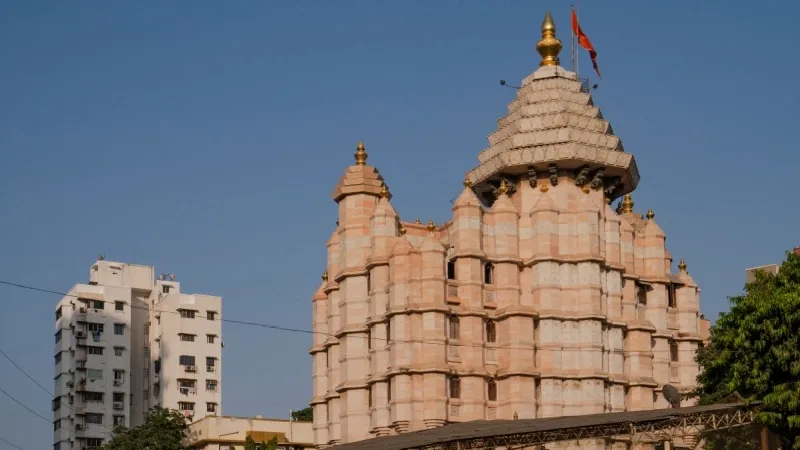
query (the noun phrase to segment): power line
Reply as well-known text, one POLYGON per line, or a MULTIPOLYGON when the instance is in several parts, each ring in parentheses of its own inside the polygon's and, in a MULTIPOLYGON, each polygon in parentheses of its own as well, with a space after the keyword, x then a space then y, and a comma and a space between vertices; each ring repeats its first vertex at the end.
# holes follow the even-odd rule
POLYGON ((0 438, 0 442, 2 442, 6 444, 19 450, 24 450, 23 448, 1 437, 0 438))
MULTIPOLYGON (((381 341, 413 344, 440 345, 452 347, 469 347, 518 350, 532 350, 532 347, 526 347, 506 345, 488 345, 484 342, 472 343, 466 343, 447 341, 437 341, 425 340, 380 338, 376 337, 359 335, 358 338, 369 339, 373 339, 381 341)), ((226 323, 270 329, 280 331, 299 333, 314 335, 321 335, 336 338, 335 334, 319 331, 286 327, 272 324, 230 319, 212 317, 196 314, 195 317, 202 318, 213 321, 220 321, 226 323)), ((7 285, 23 289, 82 299, 79 295, 65 293, 7 281, 0 279, 0 284, 7 285)), ((159 310, 154 310, 154 312, 180 315, 179 311, 159 310)), ((133 309, 137 309, 145 311, 151 311, 146 307, 142 307, 134 305, 128 305, 133 309)), ((652 349, 651 353, 670 353, 672 350, 658 350, 652 349)), ((693 350, 679 349, 678 352, 696 353, 693 350)))
POLYGON ((4 394, 9 398, 28 411, 36 416, 49 423, 52 423, 52 420, 47 418, 43 416, 14 397, 6 391, 0 387, 0 393, 4 394))

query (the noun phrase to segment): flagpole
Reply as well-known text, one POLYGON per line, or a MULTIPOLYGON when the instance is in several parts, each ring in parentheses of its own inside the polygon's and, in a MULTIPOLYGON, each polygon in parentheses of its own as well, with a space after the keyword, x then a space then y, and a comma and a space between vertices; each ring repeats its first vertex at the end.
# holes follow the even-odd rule
MULTIPOLYGON (((579 71, 579 59, 577 56, 575 59, 575 69, 576 77, 580 82, 579 71)), ((573 6, 575 12, 576 18, 577 16, 577 8, 573 6)))
MULTIPOLYGON (((575 57, 576 47, 575 43, 576 39, 575 33, 573 28, 571 24, 570 26, 571 32, 571 69, 574 73, 575 69, 575 57)), ((573 9, 574 11, 574 5, 571 5, 571 13, 573 9)), ((572 19, 570 16, 570 23, 572 19)))

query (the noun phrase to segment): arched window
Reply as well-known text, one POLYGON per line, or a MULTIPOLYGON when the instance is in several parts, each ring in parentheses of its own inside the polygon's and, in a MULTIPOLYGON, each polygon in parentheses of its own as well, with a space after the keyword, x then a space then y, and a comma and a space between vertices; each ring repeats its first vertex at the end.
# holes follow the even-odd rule
POLYGON ((447 263, 447 278, 450 280, 455 280, 456 278, 456 274, 455 261, 454 259, 450 259, 447 263))
POLYGON ((450 316, 448 320, 448 335, 450 339, 454 339, 456 340, 460 338, 460 322, 458 316, 450 316))
POLYGON ((486 330, 486 343, 496 343, 496 323, 491 320, 487 320, 485 324, 486 330))
POLYGON ((497 401, 497 385, 495 381, 490 379, 487 383, 487 400, 490 401, 497 401))
POLYGON ((492 263, 487 262, 484 266, 484 284, 488 284, 489 285, 493 284, 494 274, 494 267, 492 263))
POLYGON ((459 377, 453 376, 449 378, 449 388, 448 390, 449 398, 460 399, 460 388, 461 386, 459 377))

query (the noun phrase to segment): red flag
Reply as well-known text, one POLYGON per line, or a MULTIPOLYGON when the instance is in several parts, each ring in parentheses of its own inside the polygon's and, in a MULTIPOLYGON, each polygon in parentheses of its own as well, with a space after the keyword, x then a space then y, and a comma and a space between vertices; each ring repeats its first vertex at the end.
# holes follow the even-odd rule
POLYGON ((600 79, 601 77, 598 66, 596 61, 597 53, 587 35, 584 33, 579 24, 577 16, 573 7, 571 12, 572 26, 572 30, 575 36, 577 36, 579 45, 588 51, 590 57, 595 71, 600 79))

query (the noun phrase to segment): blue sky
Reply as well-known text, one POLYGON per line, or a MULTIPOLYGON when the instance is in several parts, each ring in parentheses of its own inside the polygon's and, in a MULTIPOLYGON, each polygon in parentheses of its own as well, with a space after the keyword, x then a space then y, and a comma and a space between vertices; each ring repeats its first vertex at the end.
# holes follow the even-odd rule
MULTIPOLYGON (((568 65, 569 1, 313 1, 31 2, 4 0, 0 10, 0 279, 58 290, 86 280, 89 266, 99 252, 114 260, 155 265, 157 272, 175 272, 185 291, 222 295, 225 317, 310 329, 310 300, 324 266, 325 242, 334 227, 336 208, 329 195, 361 138, 394 193, 393 203, 403 219, 448 220, 451 200, 515 92, 498 84, 501 78, 513 85, 535 69, 539 59, 534 49, 544 11, 551 8, 566 49, 561 58, 568 65)), ((727 297, 742 291, 745 267, 780 261, 785 250, 799 244, 800 213, 796 205, 798 107, 800 103, 793 31, 800 7, 796 2, 682 2, 579 2, 581 24, 596 46, 603 77, 594 99, 637 160, 643 178, 633 197, 640 212, 653 207, 676 261, 683 257, 702 288, 702 309, 712 318, 727 307, 727 297)), ((305 407, 311 393, 309 336, 229 324, 225 326, 224 413, 286 417, 290 409, 305 407)), ((53 308, 59 297, 0 286, 0 347, 46 386, 52 386, 53 308)), ((0 397, 0 436, 29 449, 50 448, 52 426, 0 397)), ((0 359, 0 386, 48 418, 51 399, 5 361, 0 359)))

